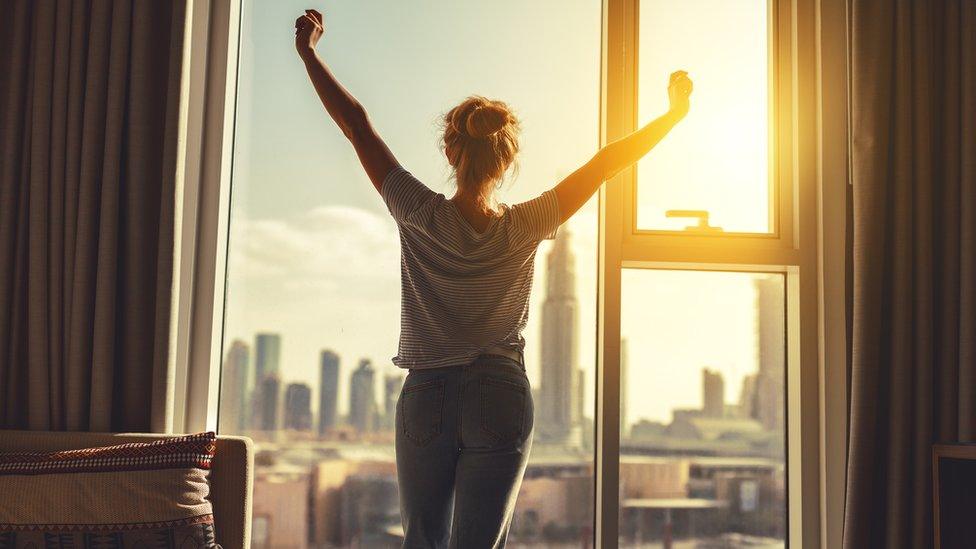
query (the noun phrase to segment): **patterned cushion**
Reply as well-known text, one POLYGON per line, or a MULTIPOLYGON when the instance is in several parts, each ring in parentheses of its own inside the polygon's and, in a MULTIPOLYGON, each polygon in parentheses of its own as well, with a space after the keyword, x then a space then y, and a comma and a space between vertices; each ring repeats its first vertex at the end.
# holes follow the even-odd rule
POLYGON ((216 447, 214 433, 209 432, 148 442, 45 453, 0 453, 0 549, 41 547, 52 548, 219 548, 215 540, 211 503, 207 499, 209 488, 207 477, 216 447))

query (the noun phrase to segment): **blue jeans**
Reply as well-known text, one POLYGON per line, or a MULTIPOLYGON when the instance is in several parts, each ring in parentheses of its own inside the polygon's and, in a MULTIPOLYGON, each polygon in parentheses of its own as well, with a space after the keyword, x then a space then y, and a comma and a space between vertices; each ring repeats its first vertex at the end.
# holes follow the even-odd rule
POLYGON ((523 363, 501 355, 483 354, 469 364, 409 371, 396 405, 396 456, 401 514, 404 531, 404 548, 501 548, 505 545, 519 490, 531 447, 534 418, 534 408, 529 381, 523 363))

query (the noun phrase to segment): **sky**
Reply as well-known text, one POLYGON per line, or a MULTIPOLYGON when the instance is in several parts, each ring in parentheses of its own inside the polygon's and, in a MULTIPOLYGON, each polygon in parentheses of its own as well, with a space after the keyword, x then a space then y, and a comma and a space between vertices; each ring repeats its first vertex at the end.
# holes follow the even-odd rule
MULTIPOLYGON (((437 192, 452 195, 448 166, 438 146, 440 117, 471 93, 506 101, 520 118, 522 129, 519 177, 505 183, 499 198, 509 204, 533 198, 589 159, 598 149, 601 2, 556 0, 475 2, 275 1, 244 2, 232 187, 224 347, 239 338, 252 346, 255 332, 282 333, 282 376, 285 382, 305 381, 317 392, 318 352, 330 348, 341 356, 340 412, 346 409, 348 376, 362 357, 370 358, 380 373, 406 373, 392 366, 399 329, 399 243, 395 226, 349 144, 322 107, 294 50, 293 21, 308 6, 324 12, 326 32, 317 50, 341 82, 366 108, 373 123, 401 164, 437 192)), ((684 13, 663 11, 664 1, 643 1, 639 123, 646 123, 667 109, 666 85, 671 71, 682 67, 697 79, 691 114, 681 125, 640 166, 639 220, 643 226, 665 226, 663 211, 669 208, 726 210, 713 218, 736 230, 767 230, 765 186, 763 115, 765 82, 729 92, 736 78, 748 80, 749 62, 732 76, 727 65, 728 48, 716 48, 716 32, 749 22, 742 6, 766 5, 750 1, 696 0, 716 11, 701 24, 690 25, 684 13), (679 54, 679 34, 700 52, 679 54), (667 26, 679 26, 683 32, 651 33, 667 26), (674 20, 660 21, 643 16, 657 12, 674 20), (644 50, 656 43, 653 57, 644 50), (729 136, 732 125, 742 133, 729 136)), ((752 275, 663 271, 625 271, 622 334, 630 344, 629 417, 668 421, 672 408, 701 406, 701 367, 718 368, 726 377, 726 401, 735 402, 743 376, 756 370, 756 331, 752 275)), ((595 198, 560 229, 572 232, 579 303, 578 366, 587 372, 586 398, 594 403, 597 214, 595 198)), ((540 304, 545 294, 544 259, 552 243, 544 241, 538 253, 525 356, 531 382, 538 386, 540 304)), ((761 66, 755 39, 730 44, 761 66)), ((757 10, 751 20, 763 22, 757 10)))

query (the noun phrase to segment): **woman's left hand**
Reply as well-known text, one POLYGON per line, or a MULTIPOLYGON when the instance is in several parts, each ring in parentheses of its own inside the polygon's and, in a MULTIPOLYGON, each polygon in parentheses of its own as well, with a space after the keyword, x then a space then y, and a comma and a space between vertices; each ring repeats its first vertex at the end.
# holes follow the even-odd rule
POLYGON ((297 19, 295 25, 296 31, 295 40, 296 48, 300 56, 305 59, 309 56, 314 56, 316 46, 324 31, 324 22, 322 14, 316 10, 312 9, 307 9, 305 13, 297 19))
POLYGON ((670 105, 669 111, 681 119, 686 116, 690 108, 690 97, 693 88, 693 84, 686 71, 680 70, 671 73, 668 90, 670 105))

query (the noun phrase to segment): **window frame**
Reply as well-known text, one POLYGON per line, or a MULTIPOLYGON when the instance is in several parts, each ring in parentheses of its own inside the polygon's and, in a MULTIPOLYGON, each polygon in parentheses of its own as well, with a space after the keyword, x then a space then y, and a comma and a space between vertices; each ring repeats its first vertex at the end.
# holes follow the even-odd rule
MULTIPOLYGON (((844 1, 820 0, 767 0, 771 21, 771 119, 776 121, 770 140, 775 211, 771 233, 726 233, 715 235, 696 235, 673 231, 639 229, 636 224, 637 166, 626 169, 600 189, 597 376, 596 546, 615 547, 619 536, 619 466, 621 275, 623 268, 657 268, 717 271, 777 272, 786 275, 786 385, 788 546, 803 547, 834 546, 841 530, 836 506, 843 504, 842 451, 825 456, 827 439, 836 444, 847 439, 839 435, 839 401, 846 403, 846 378, 843 391, 836 391, 844 365, 835 361, 828 370, 822 356, 828 351, 836 360, 840 346, 846 344, 834 328, 828 336, 821 309, 826 308, 824 259, 830 257, 832 276, 844 277, 836 267, 838 249, 826 254, 819 234, 826 206, 836 220, 839 195, 835 184, 825 197, 822 165, 831 163, 835 174, 845 149, 831 148, 825 157, 825 144, 845 131, 839 142, 846 143, 846 103, 841 110, 836 96, 838 80, 846 87, 846 43, 830 58, 822 57, 822 35, 831 34, 836 40, 843 21, 837 16, 844 1), (824 102, 833 102, 831 136, 824 134, 824 102), (820 89, 829 83, 835 95, 826 98, 820 89), (823 23, 823 9, 828 9, 828 27, 823 23), (832 503, 830 516, 824 509, 828 500, 832 503), (827 387, 841 395, 828 397, 827 387)), ((601 145, 637 130, 639 0, 604 0, 601 145)), ((829 297, 833 315, 836 319, 838 294, 835 282, 829 297)), ((836 230, 829 242, 838 245, 836 230)))
MULTIPOLYGON (((781 98, 791 96, 790 70, 795 62, 791 54, 793 43, 790 27, 792 20, 791 3, 781 0, 767 0, 767 38, 771 48, 767 59, 768 73, 774 76, 768 83, 768 120, 778 122, 767 131, 769 157, 768 186, 770 229, 769 233, 725 231, 720 233, 706 233, 661 229, 643 229, 638 226, 638 205, 637 165, 630 170, 629 176, 621 180, 628 201, 623 211, 624 237, 626 248, 647 246, 683 249, 690 247, 713 251, 730 246, 766 251, 796 247, 795 192, 794 185, 780 184, 781 179, 788 180, 792 174, 794 113, 781 98)), ((633 29, 627 29, 620 39, 624 42, 616 57, 621 69, 633 75, 626 75, 621 99, 634 104, 628 117, 630 124, 622 128, 625 134, 639 128, 639 74, 640 0, 634 0, 633 29)))
POLYGON ((215 0, 211 2, 194 2, 187 11, 181 92, 180 141, 175 199, 174 266, 170 328, 169 372, 172 377, 172 394, 166 397, 172 408, 172 421, 168 431, 185 433, 217 430, 218 421, 224 303, 234 134, 237 100, 238 57, 240 33, 241 0, 215 0))
MULTIPOLYGON (((845 221, 847 204, 849 126, 847 93, 848 71, 847 0, 768 0, 774 7, 776 27, 786 44, 776 50, 788 53, 789 70, 781 73, 780 84, 790 91, 790 120, 775 135, 789 137, 789 163, 780 160, 778 170, 787 170, 798 191, 787 197, 781 193, 772 234, 701 236, 636 228, 636 167, 626 170, 599 190, 596 414, 595 547, 617 547, 619 522, 619 390, 621 271, 625 268, 667 268, 781 272, 787 276, 788 373, 789 539, 790 547, 835 547, 841 541, 846 467, 847 410, 845 221)), ((181 104, 179 174, 175 198, 174 269, 169 366, 172 383, 167 399, 172 416, 168 432, 192 432, 217 429, 231 168, 234 137, 241 0, 195 1, 187 12, 181 104)), ((600 144, 620 137, 636 125, 636 56, 628 60, 626 52, 636 52, 639 0, 602 0, 600 144)))

